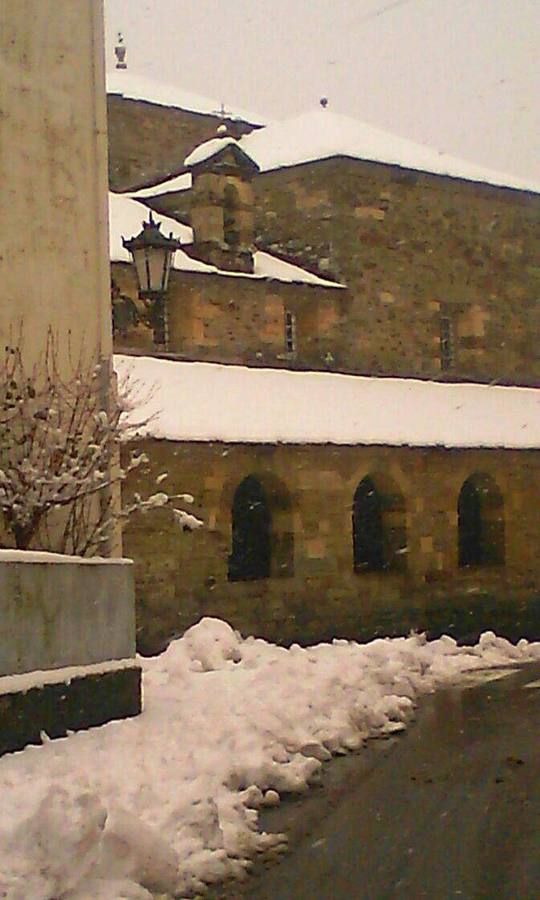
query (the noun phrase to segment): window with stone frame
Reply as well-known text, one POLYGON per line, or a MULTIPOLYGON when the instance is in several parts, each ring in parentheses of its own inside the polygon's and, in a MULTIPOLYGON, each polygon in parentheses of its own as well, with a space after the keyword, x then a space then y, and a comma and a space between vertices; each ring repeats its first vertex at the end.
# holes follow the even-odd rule
POLYGON ((440 358, 441 370, 445 371, 449 369, 454 365, 455 359, 455 329, 453 316, 448 311, 442 311, 440 317, 440 358))
POLYGON ((296 319, 296 315, 289 310, 285 310, 285 317, 284 321, 285 327, 285 350, 287 354, 295 354, 297 349, 296 319))

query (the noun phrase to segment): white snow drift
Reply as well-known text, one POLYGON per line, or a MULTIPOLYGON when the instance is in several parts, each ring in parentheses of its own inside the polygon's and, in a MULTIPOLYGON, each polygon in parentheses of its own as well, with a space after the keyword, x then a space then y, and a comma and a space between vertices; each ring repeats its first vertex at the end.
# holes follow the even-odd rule
POLYGON ((366 740, 402 729, 411 715, 417 696, 483 667, 540 659, 540 645, 520 641, 516 647, 488 632, 475 647, 458 647, 450 637, 427 643, 421 636, 377 640, 363 646, 343 640, 304 649, 295 645, 288 650, 254 638, 241 639, 225 622, 205 618, 157 658, 143 660, 145 709, 142 716, 49 742, 0 759, 0 896, 12 900, 143 900, 155 894, 187 898, 206 884, 233 875, 244 875, 255 853, 284 842, 284 837, 258 833, 257 807, 278 801, 280 793, 305 791, 330 755, 356 749, 366 740))

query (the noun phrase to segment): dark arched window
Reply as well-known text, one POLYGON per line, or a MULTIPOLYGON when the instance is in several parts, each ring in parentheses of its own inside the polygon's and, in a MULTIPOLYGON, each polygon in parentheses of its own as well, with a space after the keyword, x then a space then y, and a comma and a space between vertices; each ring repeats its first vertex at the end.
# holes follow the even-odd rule
POLYGON ((229 560, 229 569, 228 576, 230 581, 253 580, 269 578, 271 568, 271 516, 265 491, 257 478, 250 475, 243 480, 235 491, 232 508, 232 550, 229 560))
POLYGON ((354 569, 355 573, 397 570, 406 568, 406 532, 404 499, 394 484, 387 478, 382 479, 366 476, 359 484, 354 495, 353 510, 353 549, 354 569))
POLYGON ((494 479, 489 476, 476 473, 470 476, 464 483, 461 489, 458 501, 458 558, 460 567, 504 564, 504 509, 502 495, 494 479))

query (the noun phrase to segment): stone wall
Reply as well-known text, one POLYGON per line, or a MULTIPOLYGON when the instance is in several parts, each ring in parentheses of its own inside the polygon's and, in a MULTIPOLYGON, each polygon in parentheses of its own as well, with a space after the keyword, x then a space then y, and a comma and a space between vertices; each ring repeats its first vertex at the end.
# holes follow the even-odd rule
MULTIPOLYGON (((348 306, 348 292, 341 289, 286 283, 272 280, 172 271, 167 298, 169 313, 169 351, 183 359, 290 368, 330 369, 341 344, 348 306), (285 342, 285 309, 293 314, 296 322, 296 352, 287 353, 285 342)), ((117 351, 134 350, 152 352, 152 334, 147 324, 134 327, 129 326, 114 338, 117 351)), ((136 301, 137 291, 134 271, 128 263, 112 263, 112 275, 122 294, 136 301)))
MULTIPOLYGON (((540 353, 537 336, 540 332, 540 267, 537 260, 540 241, 540 196, 434 175, 403 170, 398 167, 343 158, 336 158, 264 173, 254 180, 258 246, 296 260, 307 268, 345 283, 348 288, 347 326, 333 366, 340 371, 398 376, 524 384, 540 383, 540 353), (452 321, 454 362, 446 371, 441 368, 441 317, 452 321)), ((156 210, 189 223, 191 192, 171 193, 151 202, 156 210)))
POLYGON ((127 490, 151 490, 157 475, 168 471, 167 489, 172 493, 188 491, 196 496, 195 510, 207 527, 194 533, 181 533, 166 508, 135 518, 124 536, 125 546, 135 563, 138 641, 143 651, 156 652, 173 634, 179 634, 202 615, 219 615, 241 630, 283 642, 298 640, 304 643, 336 636, 362 638, 379 634, 402 633, 413 627, 448 631, 464 638, 488 627, 513 636, 540 636, 540 555, 538 551, 540 483, 540 456, 532 451, 415 449, 410 448, 203 444, 150 441, 143 443, 151 458, 151 474, 132 479, 127 490), (356 486, 368 473, 393 485, 392 491, 402 496, 406 534, 402 565, 395 571, 354 573, 351 513, 356 486), (228 582, 228 560, 231 549, 231 508, 236 488, 249 473, 258 476, 266 491, 272 509, 276 562, 287 547, 294 548, 282 565, 274 565, 271 578, 247 582, 228 582), (461 485, 474 471, 492 475, 502 493, 504 504, 505 565, 458 568, 457 505, 461 485))
POLYGON ((343 159, 333 159, 263 174, 254 182, 259 212, 259 244, 294 254, 306 265, 326 269, 348 285, 352 299, 349 324, 337 366, 349 371, 435 378, 443 377, 525 384, 540 382, 540 353, 537 336, 540 332, 540 268, 537 261, 540 238, 540 196, 405 170, 393 166, 343 159), (440 371, 440 312, 453 318, 455 334, 455 363, 446 373, 440 371))
POLYGON ((109 176, 111 189, 121 192, 156 183, 176 174, 182 169, 184 158, 199 144, 215 136, 217 127, 225 121, 230 133, 236 136, 252 131, 255 126, 243 121, 233 121, 216 116, 163 106, 139 100, 127 99, 117 95, 108 95, 109 144, 109 176))

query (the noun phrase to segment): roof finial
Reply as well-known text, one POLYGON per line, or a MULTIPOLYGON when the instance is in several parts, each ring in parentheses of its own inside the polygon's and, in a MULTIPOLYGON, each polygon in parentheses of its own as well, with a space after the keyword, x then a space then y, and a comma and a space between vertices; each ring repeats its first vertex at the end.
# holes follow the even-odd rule
POLYGON ((123 70, 127 69, 126 56, 127 49, 124 43, 124 38, 122 33, 118 31, 117 38, 117 43, 114 49, 115 54, 116 58, 116 64, 115 68, 118 70, 123 70))
POLYGON ((322 97, 319 102, 320 102, 320 106, 324 109, 326 109, 328 105, 328 101, 329 102, 327 97, 322 97))

